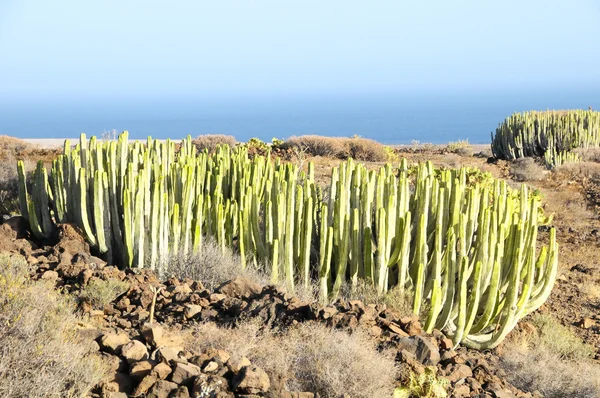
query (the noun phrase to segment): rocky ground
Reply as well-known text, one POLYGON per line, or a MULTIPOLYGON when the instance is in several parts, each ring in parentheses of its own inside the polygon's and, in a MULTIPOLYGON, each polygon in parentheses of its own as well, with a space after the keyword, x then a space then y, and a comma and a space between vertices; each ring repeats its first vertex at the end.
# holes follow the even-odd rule
POLYGON ((461 348, 453 349, 451 341, 437 331, 430 335, 424 333, 416 317, 402 317, 398 312, 383 305, 366 305, 359 301, 341 301, 325 306, 312 302, 305 302, 272 286, 262 286, 241 278, 224 283, 211 292, 198 281, 172 279, 162 282, 150 271, 120 270, 91 255, 88 245, 75 229, 68 225, 60 227, 60 238, 54 245, 40 246, 29 240, 22 218, 15 217, 5 221, 0 227, 0 245, 5 252, 23 255, 34 268, 31 278, 51 281, 63 291, 75 295, 96 279, 126 281, 129 289, 100 310, 84 299, 78 307, 88 320, 79 324, 77 332, 82 338, 93 342, 91 350, 105 359, 110 369, 109 376, 94 389, 92 396, 107 397, 143 396, 150 397, 313 397, 314 393, 303 391, 285 392, 285 381, 275 379, 245 358, 233 360, 234 353, 212 349, 197 353, 186 346, 184 336, 195 324, 209 322, 233 327, 240 322, 250 319, 258 320, 263 328, 293 328, 300 323, 316 322, 352 333, 359 329, 367 331, 382 349, 392 349, 397 362, 407 375, 408 370, 420 375, 428 367, 436 367, 438 374, 449 381, 448 390, 453 397, 531 397, 537 394, 522 392, 507 382, 502 371, 494 365, 496 354, 475 352, 461 348))

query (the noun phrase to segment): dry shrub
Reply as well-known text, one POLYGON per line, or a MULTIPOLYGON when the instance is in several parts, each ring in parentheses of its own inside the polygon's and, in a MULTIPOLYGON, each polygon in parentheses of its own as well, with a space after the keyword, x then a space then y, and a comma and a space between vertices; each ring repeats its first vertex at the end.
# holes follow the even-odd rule
POLYGON ((81 341, 76 337, 75 330, 77 319, 73 312, 74 308, 73 302, 55 292, 51 287, 41 282, 33 283, 28 282, 28 267, 23 259, 0 255, 0 397, 74 397, 85 396, 104 377, 106 369, 98 357, 90 353, 90 345, 81 341))
POLYGON ((594 353, 593 347, 585 344, 567 328, 550 315, 538 313, 531 317, 531 322, 537 328, 537 333, 525 332, 513 332, 502 346, 500 362, 500 366, 506 371, 508 380, 519 388, 526 391, 540 391, 546 398, 579 397, 600 397, 600 366, 589 359, 594 353))
POLYGON ((201 151, 207 148, 209 152, 213 152, 217 147, 219 145, 226 145, 232 148, 237 144, 237 142, 234 136, 218 134, 209 134, 205 135, 200 135, 193 139, 193 144, 201 151))
POLYGON ((572 151, 577 154, 581 157, 581 161, 586 162, 600 163, 600 148, 577 148, 572 151))
POLYGON ((14 155, 34 146, 25 141, 17 138, 4 135, 0 135, 0 152, 6 153, 10 153, 14 155))
POLYGON ((517 387, 526 391, 539 391, 547 398, 569 398, 573 397, 584 398, 596 398, 600 396, 600 366, 589 361, 570 361, 562 359, 542 344, 521 344, 510 342, 505 345, 503 354, 500 363, 506 372, 508 380, 517 387))
POLYGON ((280 147, 285 150, 292 149, 306 154, 310 156, 332 157, 340 159, 346 159, 350 157, 359 161, 376 162, 384 162, 390 160, 390 151, 383 145, 373 140, 359 137, 354 137, 350 138, 344 137, 329 137, 313 135, 298 136, 289 137, 280 147))
POLYGON ((595 352, 594 348, 582 342, 580 338, 575 335, 571 330, 559 323, 555 318, 548 314, 542 313, 537 313, 531 317, 531 321, 539 332, 538 344, 542 345, 553 354, 561 358, 580 361, 592 358, 595 352))
POLYGON ((16 168, 17 162, 12 154, 8 154, 4 158, 0 158, 0 214, 15 214, 19 212, 18 181, 17 171, 16 168))
POLYGON ((129 289, 129 283, 115 279, 101 280, 103 279, 93 278, 81 291, 79 297, 80 299, 88 302, 95 308, 101 309, 113 301, 119 296, 124 293, 129 289))
POLYGON ((600 299, 600 280, 590 280, 586 278, 581 282, 579 286, 579 290, 590 300, 595 300, 600 299))
POLYGON ((545 178, 545 176, 548 172, 547 170, 535 161, 535 159, 528 157, 516 159, 510 163, 510 174, 512 178, 516 181, 522 182, 531 181, 539 181, 545 178))
POLYGON ((281 146, 282 149, 294 148, 311 156, 334 157, 347 156, 349 150, 346 144, 347 138, 341 137, 328 137, 313 135, 298 136, 300 137, 293 136, 287 139, 281 146))
POLYGON ((390 155, 385 146, 373 140, 357 137, 348 139, 349 152, 348 156, 360 161, 369 162, 385 162, 389 160, 390 155))
POLYGON ((203 242, 202 249, 200 253, 169 255, 169 261, 166 272, 161 277, 166 278, 175 277, 179 279, 188 278, 202 282, 203 285, 209 289, 213 289, 223 283, 238 277, 245 278, 265 286, 268 282, 268 277, 259 270, 255 268, 248 262, 247 267, 243 269, 240 257, 227 247, 223 250, 214 240, 207 240, 203 242))
POLYGON ((378 351, 374 342, 359 330, 350 335, 343 331, 332 329, 317 323, 305 323, 281 333, 261 329, 260 324, 255 321, 241 324, 236 328, 220 328, 211 323, 198 325, 190 344, 191 348, 203 350, 211 348, 222 349, 235 354, 239 357, 245 356, 255 365, 265 370, 272 380, 283 381, 288 391, 301 391, 317 393, 322 397, 340 397, 345 394, 354 398, 391 397, 397 372, 393 357, 378 351))

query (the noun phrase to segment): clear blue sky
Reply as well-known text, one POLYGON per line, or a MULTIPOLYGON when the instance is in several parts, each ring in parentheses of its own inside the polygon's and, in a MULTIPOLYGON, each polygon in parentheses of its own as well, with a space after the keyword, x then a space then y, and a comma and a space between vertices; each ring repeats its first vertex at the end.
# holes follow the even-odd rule
POLYGON ((0 99, 79 98, 102 98, 116 94, 133 98, 299 95, 315 93, 364 93, 450 89, 481 90, 523 85, 548 87, 600 85, 600 2, 596 0, 411 1, 293 0, 200 0, 186 1, 114 0, 56 1, 0 0, 0 99))

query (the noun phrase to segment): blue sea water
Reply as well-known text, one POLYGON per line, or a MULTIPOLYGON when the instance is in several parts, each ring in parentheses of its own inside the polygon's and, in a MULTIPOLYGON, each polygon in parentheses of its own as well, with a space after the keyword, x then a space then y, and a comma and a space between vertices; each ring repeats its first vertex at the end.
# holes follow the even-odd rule
POLYGON ((92 136, 113 130, 129 130, 131 138, 142 139, 146 137, 180 139, 189 134, 196 136, 202 134, 226 134, 235 136, 240 142, 255 137, 269 142, 273 137, 284 138, 295 135, 314 134, 329 136, 347 136, 358 135, 389 144, 409 144, 414 140, 433 143, 444 143, 467 138, 471 144, 490 143, 490 134, 505 117, 516 111, 531 110, 600 107, 600 90, 591 88, 574 90, 525 90, 483 91, 472 93, 434 93, 371 95, 337 95, 272 97, 227 99, 187 99, 175 98, 126 100, 118 97, 111 99, 11 101, 7 100, 0 101, 0 135, 9 135, 24 138, 56 138, 77 137, 82 131, 92 136))

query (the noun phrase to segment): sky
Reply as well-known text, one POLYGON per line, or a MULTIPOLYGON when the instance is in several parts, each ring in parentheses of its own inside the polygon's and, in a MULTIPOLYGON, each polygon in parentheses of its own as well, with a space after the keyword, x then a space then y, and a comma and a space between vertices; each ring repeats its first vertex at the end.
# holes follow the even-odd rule
POLYGON ((416 92, 492 90, 520 87, 600 86, 600 2, 581 0, 425 1, 283 0, 180 0, 174 1, 108 0, 64 1, 0 0, 0 99, 31 101, 52 99, 128 98, 153 98, 285 96, 416 92))

